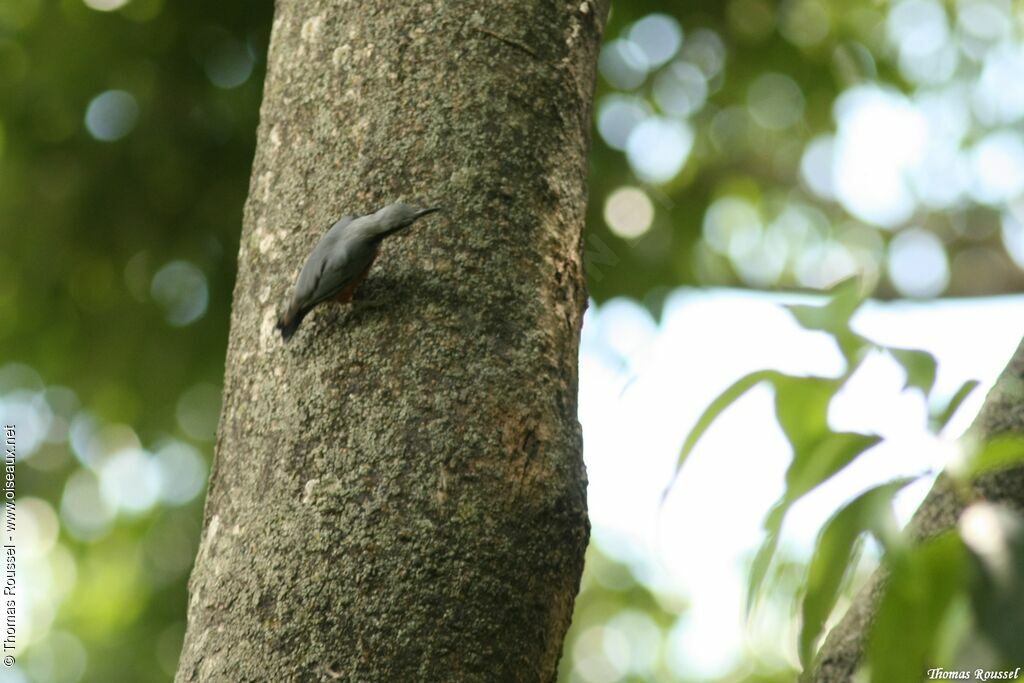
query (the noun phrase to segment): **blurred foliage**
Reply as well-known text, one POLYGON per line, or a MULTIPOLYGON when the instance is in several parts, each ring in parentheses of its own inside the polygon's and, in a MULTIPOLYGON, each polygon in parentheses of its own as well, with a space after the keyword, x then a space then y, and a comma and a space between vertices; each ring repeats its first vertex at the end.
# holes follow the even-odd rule
MULTIPOLYGON (((1013 668, 1024 647, 1024 627, 1018 610, 1024 605, 1024 518, 1011 508, 978 500, 969 482, 985 473, 1024 465, 1024 437, 1006 434, 980 444, 971 432, 962 441, 960 461, 946 473, 966 506, 957 528, 914 545, 900 534, 892 503, 897 493, 915 479, 910 477, 874 486, 843 505, 822 527, 800 589, 790 595, 802 605, 798 649, 803 668, 810 668, 828 620, 858 564, 860 544, 868 535, 878 543, 889 576, 870 636, 867 663, 870 679, 882 683, 919 680, 930 667, 960 670, 1013 668)), ((787 306, 802 327, 832 335, 846 360, 846 369, 839 377, 797 377, 770 370, 753 372, 734 383, 709 406, 685 441, 676 468, 677 477, 693 448, 717 417, 741 396, 758 384, 769 383, 774 389, 776 418, 793 452, 782 497, 767 513, 764 520, 765 539, 752 562, 749 575, 748 611, 769 594, 779 598, 779 585, 764 585, 775 557, 786 512, 794 503, 847 467, 882 440, 876 435, 833 431, 827 420, 830 404, 871 353, 887 353, 904 367, 907 388, 920 391, 931 405, 930 427, 937 435, 975 384, 971 381, 944 403, 932 396, 936 364, 930 353, 876 344, 854 332, 850 325, 865 290, 856 279, 840 283, 825 306, 787 306)), ((938 470, 920 474, 920 478, 935 477, 938 470)))
MULTIPOLYGON (((16 681, 54 682, 165 681, 172 676, 184 628, 187 577, 199 533, 202 488, 215 433, 240 225, 255 137, 272 2, 140 0, 1 0, 0 16, 0 413, 19 426, 19 575, 24 589, 16 681)), ((874 2, 808 0, 646 1, 616 1, 602 54, 596 102, 586 249, 591 294, 599 301, 625 294, 657 311, 668 289, 682 284, 821 289, 858 272, 880 296, 990 293, 1020 289, 1024 256, 1024 154, 1018 128, 1024 109, 1019 73, 1019 6, 1006 0, 874 2), (844 181, 864 177, 892 193, 876 196, 844 181), (864 113, 883 116, 865 130, 864 113)), ((672 658, 671 634, 685 618, 685 604, 670 604, 626 567, 592 549, 563 669, 563 680, 685 680, 698 677, 672 658)), ((838 386, 835 379, 804 380, 773 374, 787 435, 828 458, 828 468, 800 458, 789 473, 792 497, 856 455, 873 437, 828 433, 820 409, 838 386)), ((801 649, 805 655, 851 574, 847 560, 887 489, 841 511, 827 526, 810 570, 801 649)), ((951 542, 927 557, 959 554, 972 589, 968 603, 953 598, 945 612, 970 613, 997 648, 1012 634, 995 604, 1020 600, 979 549, 951 542)), ((793 309, 803 325, 833 333, 850 358, 865 342, 842 327, 864 292, 825 309, 793 309)), ((802 561, 765 550, 757 580, 797 591, 805 571, 802 561)), ((752 657, 721 680, 791 681, 794 664, 752 657)), ((927 392, 934 377, 934 360, 916 352, 888 349, 907 370, 909 383, 927 392)), ((1017 462, 1017 446, 1003 442, 980 450, 975 469, 1017 462)), ((908 576, 940 581, 908 550, 908 576)), ((1000 510, 992 516, 1012 540, 1013 523, 1000 510)), ((770 528, 784 517, 788 499, 778 502, 770 528)), ((936 426, 949 419, 949 409, 935 412, 936 426)), ((895 610, 914 604, 909 592, 895 610)))
POLYGON ((599 300, 623 293, 644 301, 656 314, 668 288, 685 283, 816 290, 858 273, 867 278, 876 297, 971 295, 1021 291, 1024 259, 1024 150, 1019 123, 1024 115, 1024 89, 1015 75, 1022 69, 1019 4, 1004 0, 857 2, 849 0, 734 0, 678 3, 620 2, 614 5, 602 58, 595 110, 597 129, 592 157, 588 248, 591 293, 599 300))
POLYGON ((21 588, 18 666, 3 680, 52 682, 168 681, 174 672, 184 628, 187 578, 197 543, 206 470, 216 424, 243 203, 254 146, 272 2, 138 0, 3 0, 0 4, 0 361, 0 413, 19 428, 18 510, 21 588))
POLYGON ((220 381, 241 215, 255 138, 271 2, 178 2, 168 7, 160 0, 135 0, 116 13, 97 12, 79 1, 6 0, 0 14, 0 190, 4 243, 0 266, 0 337, 4 358, 30 364, 51 384, 71 386, 92 412, 106 420, 126 422, 147 435, 173 429, 173 405, 191 384, 220 381), (248 60, 247 80, 228 90, 210 81, 226 52, 236 50, 248 60), (97 139, 86 119, 99 98, 111 93, 124 93, 125 101, 108 103, 106 118, 98 113, 94 124, 116 140, 97 139))

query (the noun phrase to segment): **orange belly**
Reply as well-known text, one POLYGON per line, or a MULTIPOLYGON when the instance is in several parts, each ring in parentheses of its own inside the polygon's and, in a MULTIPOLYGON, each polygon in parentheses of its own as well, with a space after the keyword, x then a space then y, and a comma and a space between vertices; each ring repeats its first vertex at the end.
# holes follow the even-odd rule
POLYGON ((351 302, 359 286, 366 278, 373 264, 375 256, 366 267, 352 282, 341 289, 332 299, 339 304, 345 304, 351 302))

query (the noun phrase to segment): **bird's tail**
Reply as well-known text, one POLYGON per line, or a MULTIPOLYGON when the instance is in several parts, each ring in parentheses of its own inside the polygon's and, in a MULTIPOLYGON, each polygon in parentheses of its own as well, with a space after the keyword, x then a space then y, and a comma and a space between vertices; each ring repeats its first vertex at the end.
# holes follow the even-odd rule
POLYGON ((303 310, 289 307, 287 311, 279 318, 276 327, 281 333, 282 339, 287 342, 294 334, 300 325, 307 312, 303 310))

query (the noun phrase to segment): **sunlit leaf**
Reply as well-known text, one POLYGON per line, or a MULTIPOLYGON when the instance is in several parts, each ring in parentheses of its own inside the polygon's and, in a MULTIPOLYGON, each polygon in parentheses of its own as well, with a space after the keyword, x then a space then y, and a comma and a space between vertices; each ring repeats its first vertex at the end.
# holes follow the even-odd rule
POLYGON ((747 610, 751 609, 762 586, 775 552, 784 519, 792 505, 807 493, 839 471, 859 454, 878 443, 880 437, 853 433, 839 433, 827 432, 812 446, 795 452, 786 476, 786 489, 782 497, 772 508, 765 519, 764 526, 766 536, 755 557, 748 583, 747 610))
POLYGON ((837 284, 828 292, 829 298, 826 304, 819 306, 798 304, 785 306, 796 319, 799 324, 806 329, 834 333, 848 329, 851 318, 859 308, 864 300, 861 289, 861 282, 859 278, 851 277, 837 284))
POLYGON ((786 474, 786 488, 781 498, 773 507, 764 520, 765 537, 753 561, 748 584, 747 609, 751 609, 763 585, 776 550, 784 519, 791 506, 803 496, 847 465, 861 453, 877 444, 879 436, 830 431, 827 418, 828 407, 832 398, 842 385, 844 380, 818 377, 794 377, 777 373, 768 378, 774 388, 776 417, 793 450, 792 460, 786 474))
POLYGON ((877 535, 884 538, 884 527, 891 517, 891 501, 897 492, 911 482, 913 478, 904 478, 872 488, 845 505, 831 517, 820 533, 808 570, 804 597, 802 603, 802 620, 799 642, 800 659, 805 668, 810 665, 817 643, 825 624, 835 605, 842 585, 855 565, 857 542, 865 532, 876 531, 877 535))
POLYGON ((730 406, 752 388, 762 382, 774 379, 783 375, 777 371, 765 370, 749 374, 739 379, 719 395, 715 399, 701 415, 688 435, 680 451, 672 481, 663 493, 663 497, 667 494, 674 480, 698 442, 714 421, 730 406))
POLYGON ((830 299, 823 305, 818 306, 799 304, 785 306, 802 327, 809 330, 827 332, 833 336, 845 358, 850 362, 872 344, 850 329, 850 320, 863 303, 865 293, 862 289, 862 284, 859 278, 853 277, 839 283, 829 291, 830 299))
POLYGON ((785 513, 788 508, 779 503, 772 508, 767 516, 764 524, 766 535, 752 561, 748 579, 746 605, 746 609, 748 616, 756 603, 767 575, 778 544, 785 513))
POLYGON ((882 437, 849 432, 830 433, 824 436, 812 447, 795 452, 786 476, 786 496, 792 503, 831 477, 855 459, 860 454, 878 444, 882 437))
POLYGON ((922 350, 904 349, 888 347, 887 350, 890 354, 903 368, 906 374, 905 388, 919 388, 926 398, 930 393, 935 383, 937 367, 937 362, 934 356, 930 353, 922 350))
POLYGON ((931 426, 934 432, 939 432, 946 426, 965 400, 974 390, 980 383, 976 380, 969 380, 962 385, 955 393, 947 405, 940 410, 932 414, 931 421, 931 426))
POLYGON ((805 449, 820 440, 829 430, 827 422, 827 414, 829 403, 842 384, 839 380, 815 377, 797 377, 782 376, 772 379, 775 392, 775 409, 778 422, 795 452, 805 449))

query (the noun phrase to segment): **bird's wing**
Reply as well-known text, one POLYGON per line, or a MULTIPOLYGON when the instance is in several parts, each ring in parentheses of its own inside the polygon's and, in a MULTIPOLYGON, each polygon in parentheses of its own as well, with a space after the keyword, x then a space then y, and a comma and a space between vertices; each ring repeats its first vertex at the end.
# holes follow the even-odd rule
POLYGON ((336 244, 328 257, 323 271, 312 297, 311 306, 333 297, 357 280, 372 262, 376 252, 376 245, 361 241, 357 243, 343 240, 336 244))
POLYGON ((346 226, 354 220, 354 216, 346 215, 334 223, 331 227, 321 238, 308 257, 297 279, 292 298, 292 309, 309 308, 324 299, 316 297, 321 288, 323 276, 329 265, 333 268, 343 264, 337 263, 337 244, 342 240, 346 226))

